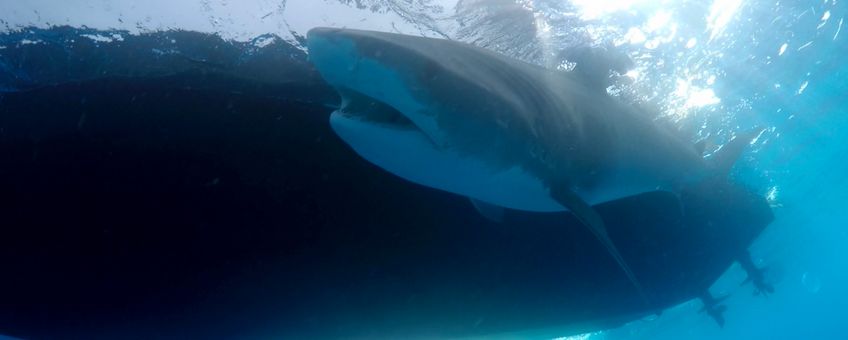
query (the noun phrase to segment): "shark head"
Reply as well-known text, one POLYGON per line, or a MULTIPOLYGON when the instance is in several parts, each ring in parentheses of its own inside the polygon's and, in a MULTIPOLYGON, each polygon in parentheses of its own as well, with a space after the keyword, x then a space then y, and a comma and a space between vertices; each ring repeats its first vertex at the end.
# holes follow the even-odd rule
POLYGON ((357 150, 364 139, 352 140, 353 134, 360 138, 374 138, 371 143, 388 142, 400 135, 408 135, 404 138, 421 138, 437 145, 445 142, 443 133, 436 124, 434 114, 428 111, 428 104, 421 99, 420 86, 415 86, 415 79, 399 67, 397 62, 391 59, 405 58, 397 54, 401 49, 380 39, 376 32, 368 32, 323 28, 318 28, 309 31, 307 40, 310 59, 327 82, 336 89, 342 100, 340 109, 333 114, 332 123, 337 133, 357 150), (371 136, 362 136, 365 131, 356 131, 366 126, 371 136))
MULTIPOLYGON (((502 79, 484 81, 493 77, 511 77, 507 62, 492 53, 455 42, 385 33, 344 29, 316 28, 308 33, 307 44, 311 61, 327 82, 336 89, 342 100, 341 107, 330 116, 331 128, 363 158, 396 175, 416 183, 504 206, 527 210, 557 211, 563 208, 549 199, 541 179, 524 165, 531 146, 519 135, 530 133, 527 120, 516 114, 516 107, 527 104, 515 98, 515 93, 504 86, 510 83, 502 79), (526 197, 511 198, 515 193, 528 191, 539 200, 526 197)), ((532 87, 529 81, 516 76, 513 82, 526 82, 532 87)))

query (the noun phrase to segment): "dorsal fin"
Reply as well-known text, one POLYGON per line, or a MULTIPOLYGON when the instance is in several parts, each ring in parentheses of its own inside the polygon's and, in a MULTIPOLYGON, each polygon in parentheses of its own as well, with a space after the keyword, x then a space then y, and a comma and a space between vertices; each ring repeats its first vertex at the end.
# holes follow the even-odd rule
POLYGON ((737 134, 735 138, 731 140, 716 151, 713 157, 713 167, 716 174, 724 176, 729 174, 731 169, 747 145, 748 145, 763 132, 764 128, 757 128, 746 132, 737 134))

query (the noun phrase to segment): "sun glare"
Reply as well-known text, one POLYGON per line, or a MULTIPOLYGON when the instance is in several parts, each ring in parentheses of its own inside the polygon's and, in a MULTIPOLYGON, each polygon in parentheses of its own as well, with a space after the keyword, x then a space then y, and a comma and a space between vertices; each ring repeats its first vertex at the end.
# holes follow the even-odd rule
POLYGON ((742 4, 742 0, 715 0, 710 8, 710 12, 707 18, 707 26, 710 33, 710 40, 714 39, 723 33, 740 8, 742 4))

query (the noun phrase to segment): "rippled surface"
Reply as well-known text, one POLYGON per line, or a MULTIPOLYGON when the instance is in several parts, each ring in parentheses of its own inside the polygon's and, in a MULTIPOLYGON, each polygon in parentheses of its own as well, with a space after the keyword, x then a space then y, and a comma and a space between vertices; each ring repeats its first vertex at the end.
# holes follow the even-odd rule
MULTIPOLYGON (((727 327, 719 330, 708 317, 698 313, 699 303, 686 303, 652 320, 641 321, 616 330, 573 338, 593 339, 837 338, 841 336, 842 308, 848 304, 848 296, 841 287, 848 285, 848 262, 842 248, 847 240, 842 204, 848 200, 845 183, 848 125, 842 104, 846 86, 846 32, 841 32, 848 7, 842 1, 755 1, 732 0, 698 1, 637 0, 622 1, 576 0, 569 3, 554 0, 426 1, 356 0, 218 1, 71 1, 31 0, 0 2, 0 23, 8 32, 31 26, 42 27, 66 25, 123 31, 126 35, 177 29, 217 33, 225 39, 263 44, 255 38, 271 33, 301 48, 306 30, 316 26, 334 26, 392 31, 465 41, 553 69, 568 70, 582 57, 573 51, 603 49, 605 55, 627 55, 634 63, 621 65, 622 58, 613 57, 600 61, 619 68, 608 91, 632 102, 655 108, 656 118, 673 124, 693 140, 707 139, 712 151, 735 133, 759 126, 768 128, 746 159, 748 169, 735 175, 762 189, 775 207, 777 219, 751 251, 758 260, 772 268, 770 273, 778 282, 778 293, 768 299, 751 296, 737 285, 745 278, 741 269, 733 267, 712 289, 731 293, 727 327)), ((93 34, 87 38, 103 46, 125 38, 117 34, 93 34)), ((20 40, 19 44, 41 44, 36 38, 20 40)))

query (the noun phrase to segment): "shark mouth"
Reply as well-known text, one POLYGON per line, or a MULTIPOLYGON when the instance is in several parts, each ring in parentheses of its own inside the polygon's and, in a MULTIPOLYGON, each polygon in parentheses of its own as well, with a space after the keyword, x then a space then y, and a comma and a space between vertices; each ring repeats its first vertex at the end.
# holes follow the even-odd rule
POLYGON ((400 111, 378 99, 374 98, 352 89, 344 87, 336 88, 342 100, 340 107, 336 113, 351 119, 357 119, 366 123, 380 125, 386 128, 391 128, 418 132, 424 134, 415 124, 400 111))
POLYGON ((369 75, 366 77, 354 76, 355 79, 367 78, 365 81, 345 81, 332 84, 342 99, 340 107, 336 113, 344 118, 357 120, 361 123, 370 125, 372 129, 386 129, 396 132, 419 135, 415 138, 422 138, 433 144, 430 147, 441 148, 445 146, 445 138, 444 131, 438 126, 435 117, 424 113, 428 109, 414 97, 407 86, 399 78, 396 73, 375 63, 371 62, 371 67, 353 72, 369 75))
MULTIPOLYGON (((330 122, 340 123, 344 120, 356 120, 345 126, 337 126, 344 129, 355 128, 362 131, 347 131, 347 136, 362 138, 382 138, 378 135, 372 135, 382 129, 387 133, 394 134, 400 132, 418 134, 436 146, 445 146, 445 132, 440 128, 432 111, 433 107, 422 102, 419 92, 422 86, 415 84, 415 77, 396 68, 396 60, 386 60, 386 56, 369 52, 368 48, 370 40, 364 37, 331 29, 314 29, 308 35, 307 43, 312 63, 327 82, 336 89, 342 100, 340 108, 334 115, 330 122)), ((383 46, 380 50, 391 49, 393 46, 383 46)))

